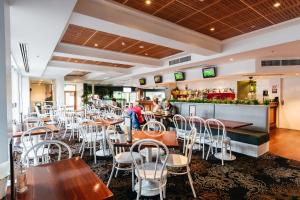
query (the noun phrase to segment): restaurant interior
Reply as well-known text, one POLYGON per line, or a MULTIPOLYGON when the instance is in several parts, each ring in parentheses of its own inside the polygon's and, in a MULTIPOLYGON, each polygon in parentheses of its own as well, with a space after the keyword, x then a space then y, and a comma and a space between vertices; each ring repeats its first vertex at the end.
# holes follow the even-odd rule
POLYGON ((256 199, 262 200, 279 199, 300 200, 300 0, 50 0, 0 0, 0 138, 0 199, 45 200, 141 199, 256 199))

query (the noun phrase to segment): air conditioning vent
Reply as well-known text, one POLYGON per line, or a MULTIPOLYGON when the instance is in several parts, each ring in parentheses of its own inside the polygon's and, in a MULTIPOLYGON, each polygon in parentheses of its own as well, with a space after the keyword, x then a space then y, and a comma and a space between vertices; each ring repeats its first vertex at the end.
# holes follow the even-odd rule
POLYGON ((289 60, 262 60, 261 62, 261 66, 265 67, 268 66, 291 66, 300 65, 300 59, 291 59, 289 60))
POLYGON ((28 51, 27 44, 23 43, 19 43, 21 53, 24 66, 26 72, 29 72, 28 57, 28 51))
POLYGON ((181 63, 191 61, 191 56, 184 56, 186 57, 177 58, 179 59, 170 60, 169 62, 169 66, 181 63))

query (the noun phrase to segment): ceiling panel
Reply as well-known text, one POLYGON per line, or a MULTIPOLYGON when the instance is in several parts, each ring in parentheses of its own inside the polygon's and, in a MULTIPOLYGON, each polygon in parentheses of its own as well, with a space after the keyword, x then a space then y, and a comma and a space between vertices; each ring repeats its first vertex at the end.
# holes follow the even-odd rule
POLYGON ((222 23, 219 21, 213 21, 215 22, 206 25, 197 30, 198 31, 207 35, 212 36, 219 32, 221 32, 226 29, 228 29, 231 27, 227 25, 223 23, 222 23), (210 30, 213 28, 215 30, 210 30))
POLYGON ((162 18, 175 23, 176 22, 193 12, 196 12, 196 10, 177 1, 174 1, 156 13, 155 16, 162 18))
POLYGON ((67 29, 66 32, 63 37, 61 41, 62 42, 66 43, 70 43, 78 45, 83 45, 96 31, 91 29, 75 25, 71 24, 70 24, 67 29))
POLYGON ((184 19, 179 22, 176 23, 180 25, 181 25, 187 28, 189 28, 193 30, 195 30, 201 27, 206 24, 208 24, 216 20, 206 15, 201 12, 198 12, 194 14, 189 16, 189 17, 184 19))
POLYGON ((58 56, 54 56, 53 55, 52 60, 57 61, 69 62, 74 63, 83 64, 87 64, 103 66, 111 67, 122 68, 130 68, 134 66, 132 65, 123 64, 115 63, 103 62, 91 60, 82 59, 72 58, 58 56))
POLYGON ((63 38, 69 38, 68 40, 64 39, 61 41, 63 42, 78 45, 83 45, 89 47, 100 49, 108 50, 117 52, 121 52, 130 54, 150 57, 159 59, 164 58, 163 55, 165 54, 156 54, 148 53, 146 55, 142 53, 146 50, 154 47, 159 51, 165 51, 168 56, 170 52, 174 52, 174 54, 182 52, 181 50, 178 50, 145 42, 108 33, 103 32, 85 28, 83 27, 77 26, 70 24, 63 38), (87 32, 91 33, 88 38, 85 36, 88 34, 81 34, 87 32), (76 39, 71 39, 75 36, 76 34, 76 39), (76 30, 78 30, 79 34, 76 33, 76 30), (80 38, 81 35, 83 35, 83 38, 80 38), (73 28, 76 27, 76 29, 73 28))
POLYGON ((295 18, 300 17, 300 0, 151 0, 151 4, 146 5, 144 0, 127 0, 123 1, 119 0, 114 0, 125 5, 153 15, 157 17, 161 18, 198 32, 205 34, 219 36, 215 38, 222 38, 227 39, 225 36, 219 37, 221 33, 216 33, 219 31, 224 32, 223 29, 216 29, 213 34, 203 27, 209 27, 209 24, 215 21, 228 25, 235 31, 231 34, 227 33, 228 38, 238 35, 256 30, 295 18), (281 3, 279 7, 273 6, 277 2, 281 3))
POLYGON ((73 71, 70 73, 66 75, 69 76, 80 76, 81 77, 86 75, 90 73, 91 72, 81 71, 73 71))

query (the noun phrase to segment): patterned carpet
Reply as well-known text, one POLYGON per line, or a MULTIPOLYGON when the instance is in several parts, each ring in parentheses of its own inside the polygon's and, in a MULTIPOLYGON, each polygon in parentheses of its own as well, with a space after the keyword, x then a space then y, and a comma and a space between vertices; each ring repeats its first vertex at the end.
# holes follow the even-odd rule
MULTIPOLYGON (((207 199, 211 200, 218 199, 235 199, 233 200, 248 199, 266 200, 273 199, 300 199, 300 162, 286 159, 270 154, 266 154, 258 158, 254 158, 234 153, 237 157, 237 160, 230 162, 225 162, 225 166, 221 166, 221 162, 212 156, 207 161, 202 159, 202 152, 195 150, 192 157, 191 170, 197 197, 197 199, 207 199)), ((190 188, 187 176, 182 176, 172 176, 168 177, 167 190, 167 199, 194 199, 190 188)), ((110 188, 114 194, 114 199, 136 199, 136 193, 131 191, 131 173, 120 171, 117 178, 113 178, 111 183, 110 188)), ((97 164, 94 164, 93 156, 89 156, 87 151, 83 158, 97 175, 106 183, 110 174, 112 166, 112 158, 97 158, 97 164)), ((70 145, 75 156, 79 156, 78 152, 81 143, 74 141, 63 140, 70 145)), ((157 197, 151 198, 142 198, 145 199, 160 199, 157 197)))

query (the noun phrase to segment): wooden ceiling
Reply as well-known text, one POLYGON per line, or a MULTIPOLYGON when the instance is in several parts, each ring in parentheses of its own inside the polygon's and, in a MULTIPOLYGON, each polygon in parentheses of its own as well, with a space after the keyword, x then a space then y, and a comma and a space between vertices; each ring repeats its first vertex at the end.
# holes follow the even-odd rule
POLYGON ((211 36, 218 39, 222 40, 246 33, 289 20, 295 18, 300 17, 300 0, 150 0, 151 2, 148 6, 144 0, 112 0, 114 1, 155 16, 169 21, 204 34, 211 36), (276 7, 273 5, 280 2, 280 6, 276 7))
POLYGON ((94 48, 107 50, 119 52, 136 55, 160 59, 182 52, 182 51, 162 46, 141 41, 112 34, 98 31, 91 29, 71 24, 69 25, 61 41, 61 42, 66 43, 85 46, 94 48))
POLYGON ((130 65, 115 63, 104 62, 89 60, 83 59, 79 59, 64 57, 58 56, 54 56, 53 55, 52 60, 57 61, 68 62, 81 64, 85 64, 96 65, 109 67, 124 68, 130 68, 134 66, 130 65))

